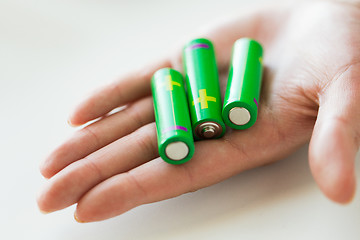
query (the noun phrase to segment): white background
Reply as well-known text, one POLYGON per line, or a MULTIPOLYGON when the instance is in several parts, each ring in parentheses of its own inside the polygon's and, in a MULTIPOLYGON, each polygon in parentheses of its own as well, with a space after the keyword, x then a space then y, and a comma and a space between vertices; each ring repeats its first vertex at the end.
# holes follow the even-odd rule
MULTIPOLYGON (((308 167, 306 146, 291 156, 274 164, 245 172, 211 187, 173 199, 139 207, 113 219, 97 223, 79 224, 73 220, 74 206, 45 216, 38 211, 35 198, 44 181, 38 170, 38 165, 50 151, 76 131, 67 125, 66 121, 72 107, 91 90, 170 51, 178 41, 196 31, 200 26, 209 24, 236 12, 252 2, 266 2, 258 0, 247 1, 225 0, 140 1, 110 0, 99 1, 91 0, 44 0, 38 1, 0 0, 0 157, 1 161, 0 176, 0 239, 201 239, 360 239, 360 198, 358 193, 351 205, 343 206, 332 203, 323 196, 315 184, 308 167)), ((359 167, 357 173, 360 181, 359 167)))

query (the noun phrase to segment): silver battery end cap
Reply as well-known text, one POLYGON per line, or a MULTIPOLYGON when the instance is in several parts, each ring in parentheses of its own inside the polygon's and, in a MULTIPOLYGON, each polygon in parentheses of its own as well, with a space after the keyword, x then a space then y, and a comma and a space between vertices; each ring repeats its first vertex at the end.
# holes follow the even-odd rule
POLYGON ((195 133, 198 138, 203 139, 210 139, 218 137, 222 133, 222 129, 221 125, 215 122, 214 122, 208 121, 210 122, 204 122, 200 124, 195 127, 195 133))
POLYGON ((211 126, 207 126, 203 128, 202 132, 202 136, 205 138, 212 138, 214 137, 216 133, 216 129, 213 126, 209 125, 211 126))
POLYGON ((233 107, 229 112, 229 120, 234 124, 239 125, 243 125, 247 124, 250 120, 251 119, 251 115, 249 111, 245 108, 241 107, 233 107))
POLYGON ((176 161, 184 159, 188 154, 189 153, 189 149, 187 145, 183 142, 179 141, 175 142, 173 142, 167 145, 165 149, 165 153, 168 158, 176 161))

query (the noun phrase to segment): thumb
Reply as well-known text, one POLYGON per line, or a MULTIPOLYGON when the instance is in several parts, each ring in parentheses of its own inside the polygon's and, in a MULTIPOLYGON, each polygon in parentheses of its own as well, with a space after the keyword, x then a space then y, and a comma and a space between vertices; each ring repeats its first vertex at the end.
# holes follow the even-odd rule
POLYGON ((343 203, 350 202, 354 196, 356 183, 354 170, 355 164, 355 157, 359 148, 360 136, 360 109, 358 105, 360 101, 360 69, 356 64, 348 68, 340 76, 332 82, 320 97, 320 105, 318 114, 310 144, 309 155, 310 167, 313 175, 320 188, 326 196, 336 202, 343 203))

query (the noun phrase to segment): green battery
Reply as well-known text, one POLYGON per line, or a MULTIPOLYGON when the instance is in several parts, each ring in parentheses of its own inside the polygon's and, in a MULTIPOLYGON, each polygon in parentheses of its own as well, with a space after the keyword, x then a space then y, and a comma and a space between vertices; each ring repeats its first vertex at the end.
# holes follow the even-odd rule
POLYGON ((172 164, 181 164, 186 162, 191 159, 194 153, 194 140, 192 134, 191 123, 185 91, 183 78, 181 74, 175 70, 168 68, 163 68, 154 73, 151 84, 154 106, 155 117, 157 133, 159 156, 165 161, 172 164))
POLYGON ((246 129, 250 127, 255 123, 257 118, 262 76, 262 46, 257 41, 247 38, 241 38, 234 43, 231 62, 230 65, 228 80, 222 113, 223 119, 226 124, 232 128, 237 129, 246 129))
POLYGON ((206 39, 195 39, 186 44, 183 50, 183 62, 188 98, 191 119, 193 132, 195 139, 209 139, 222 137, 225 132, 225 125, 222 119, 221 112, 221 105, 222 105, 220 93, 219 78, 216 63, 214 48, 211 42, 206 39))

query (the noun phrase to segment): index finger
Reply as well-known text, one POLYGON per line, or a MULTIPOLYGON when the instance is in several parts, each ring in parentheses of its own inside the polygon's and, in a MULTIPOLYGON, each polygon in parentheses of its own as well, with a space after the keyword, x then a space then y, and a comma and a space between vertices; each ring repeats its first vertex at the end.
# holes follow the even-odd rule
POLYGON ((95 92, 77 106, 69 118, 69 124, 76 126, 84 124, 87 122, 102 116, 106 114, 115 108, 144 97, 150 94, 150 81, 152 76, 155 71, 161 68, 170 67, 171 65, 169 60, 163 60, 152 65, 130 73, 117 81, 103 87, 95 92))

